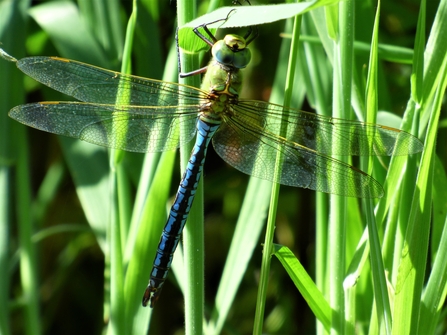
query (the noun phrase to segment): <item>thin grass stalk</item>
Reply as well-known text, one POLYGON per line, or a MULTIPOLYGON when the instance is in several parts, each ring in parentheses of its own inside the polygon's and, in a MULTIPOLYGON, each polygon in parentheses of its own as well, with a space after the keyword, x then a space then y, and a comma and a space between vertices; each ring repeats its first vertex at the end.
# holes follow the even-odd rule
POLYGON ((34 335, 41 334, 41 327, 39 315, 39 300, 38 285, 37 256, 36 247, 32 241, 33 229, 34 227, 29 208, 31 208, 31 191, 30 172, 27 168, 30 166, 29 161, 28 144, 25 127, 18 124, 14 124, 15 132, 18 136, 17 146, 19 147, 17 159, 16 191, 18 196, 18 202, 22 208, 17 214, 18 220, 19 239, 20 247, 20 272, 24 298, 25 324, 26 335, 34 335))
MULTIPOLYGON (((203 175, 195 195, 194 203, 189 214, 183 234, 184 261, 185 275, 185 285, 186 291, 184 292, 185 300, 185 334, 189 335, 196 334, 202 334, 203 330, 204 286, 204 229, 203 206, 203 175)), ((197 15, 197 5, 196 1, 179 0, 177 4, 178 21, 178 25, 181 26, 188 22, 193 20, 197 15)), ((199 68, 198 59, 197 55, 192 55, 184 53, 179 53, 180 61, 183 72, 189 72, 199 68)), ((181 172, 184 172, 188 162, 193 145, 192 141, 180 147, 181 172)), ((198 76, 190 76, 182 79, 180 82, 191 86, 199 87, 199 80, 198 76)), ((180 134, 188 134, 191 130, 181 127, 180 134)))
MULTIPOLYGON (((42 329, 40 321, 39 291, 38 288, 39 279, 37 267, 37 251, 36 246, 32 239, 35 227, 34 226, 35 222, 31 215, 31 182, 30 177, 31 173, 29 169, 29 147, 27 137, 27 131, 25 127, 14 122, 10 123, 6 122, 11 125, 10 132, 14 137, 12 150, 15 154, 16 174, 15 176, 16 212, 20 251, 20 279, 22 287, 22 292, 23 322, 25 334, 30 335, 38 335, 42 333, 42 329)), ((2 3, 0 18, 2 18, 2 14, 7 15, 6 19, 5 32, 15 31, 18 33, 14 37, 14 43, 5 37, 4 43, 10 42, 11 51, 17 50, 17 54, 23 54, 23 44, 16 43, 17 40, 24 41, 25 37, 25 24, 22 19, 26 17, 24 13, 28 5, 24 2, 2 3)), ((15 103, 23 100, 23 91, 17 87, 22 87, 21 82, 23 79, 23 74, 14 74, 11 81, 8 84, 14 89, 16 93, 10 96, 15 103)), ((6 288, 8 281, 3 281, 2 290, 6 288)), ((4 277, 9 273, 9 269, 2 273, 4 277)), ((9 68, 12 64, 3 64, 9 68)), ((8 328, 6 324, 1 328, 8 328)), ((5 101, 9 102, 9 96, 5 101)), ((4 305, 5 309, 8 304, 4 305)), ((2 205, 7 205, 7 202, 2 205)))
POLYGON ((252 177, 249 182, 244 200, 237 223, 222 275, 215 301, 215 306, 208 324, 205 333, 211 335, 222 333, 222 329, 225 321, 231 312, 231 308, 234 301, 238 299, 237 292, 248 267, 249 262, 254 252, 259 252, 259 237, 264 226, 261 222, 265 221, 267 215, 268 205, 271 189, 271 183, 267 181, 252 177))
MULTIPOLYGON (((331 334, 344 334, 345 330, 345 300, 343 288, 343 282, 345 274, 346 260, 345 242, 346 240, 346 224, 347 220, 346 209, 346 198, 341 196, 330 195, 330 212, 328 260, 329 266, 329 286, 330 304, 333 310, 332 325, 332 329, 331 334)), ((334 68, 333 87, 333 116, 340 118, 349 118, 351 107, 352 68, 353 62, 354 17, 354 2, 349 0, 343 1, 338 5, 338 13, 334 15, 333 23, 339 23, 334 27, 336 30, 335 40, 334 59, 333 64, 334 68)), ((335 142, 333 146, 341 146, 344 144, 335 142)), ((340 157, 340 161, 346 161, 346 157, 340 157)))
MULTIPOLYGON (((308 69, 310 82, 306 90, 312 90, 315 100, 313 103, 318 114, 330 116, 330 102, 325 91, 327 88, 326 84, 330 81, 328 71, 328 66, 323 67, 322 62, 326 56, 321 51, 318 44, 308 43, 304 43, 304 51, 306 58, 306 69, 308 69)), ((326 260, 328 253, 327 246, 328 248, 328 223, 329 195, 322 192, 315 192, 316 200, 316 231, 315 244, 316 248, 315 255, 315 282, 320 291, 325 294, 328 282, 326 272, 327 263, 326 260)), ((310 15, 316 15, 324 9, 317 9, 303 16, 303 23, 302 34, 309 35, 316 32, 316 29, 310 15)), ((326 331, 324 326, 319 319, 316 319, 317 334, 322 334, 326 331)), ((306 36, 313 40, 318 41, 321 45, 321 40, 316 36, 306 36)), ((299 38, 303 43, 303 35, 299 38)))
POLYGON ((447 253, 447 217, 444 223, 441 238, 439 242, 439 247, 435 259, 433 263, 432 270, 422 297, 422 304, 427 308, 421 308, 419 319, 420 321, 418 326, 420 330, 424 329, 427 334, 435 334, 440 321, 443 320, 442 315, 443 311, 442 307, 445 302, 447 291, 446 289, 447 285, 447 258, 443 256, 447 253))
MULTIPOLYGON (((265 304, 267 292, 269 271, 270 271, 271 256, 273 252, 273 242, 279 193, 280 184, 276 183, 273 183, 267 224, 267 228, 264 246, 262 261, 259 287, 256 308, 255 320, 253 334, 261 334, 263 329, 263 323, 265 308, 265 304)), ((298 56, 298 49, 301 21, 301 16, 296 16, 294 20, 292 37, 287 74, 285 85, 284 106, 290 106, 293 92, 293 87, 294 77, 298 56)), ((279 176, 281 172, 282 155, 278 152, 276 163, 275 172, 276 176, 279 176)), ((284 133, 286 133, 288 129, 284 129, 284 133)), ((285 124, 288 120, 283 120, 285 124)))
MULTIPOLYGON (((120 150, 111 150, 111 166, 110 173, 112 205, 111 208, 110 246, 111 274, 110 282, 111 304, 111 334, 118 334, 129 333, 129 329, 126 329, 126 324, 130 326, 130 322, 126 322, 125 315, 126 307, 124 295, 124 279, 125 269, 123 251, 125 248, 127 233, 127 225, 126 220, 130 220, 129 215, 123 215, 126 210, 129 206, 129 196, 124 194, 125 182, 125 172, 121 163, 124 156, 124 152, 120 150)), ((137 15, 137 1, 133 0, 133 10, 128 23, 125 42, 121 72, 129 75, 131 71, 131 56, 134 32, 137 15)), ((125 105, 128 103, 130 87, 123 87, 117 97, 117 105, 125 105)))
MULTIPOLYGON (((378 317, 380 333, 385 334, 391 334, 391 314, 382 254, 373 207, 372 199, 363 199, 363 203, 366 217, 370 247, 370 256, 375 302, 375 307, 378 317)), ((366 121, 372 124, 376 122, 378 107, 378 98, 377 94, 378 90, 377 84, 378 78, 378 41, 380 9, 380 0, 377 6, 372 40, 368 75, 366 87, 366 121)), ((361 162, 361 169, 368 172, 368 166, 372 166, 372 157, 362 157, 361 162)))
MULTIPOLYGON (((11 175, 10 167, 2 166, 0 168, 0 203, 2 203, 0 210, 0 270, 4 275, 0 277, 0 304, 7 306, 8 304, 10 280, 9 261, 9 249, 8 236, 10 236, 10 231, 9 226, 11 214, 9 210, 11 204, 9 199, 8 192, 12 187, 10 182, 11 178, 10 173, 11 175)), ((8 320, 9 312, 5 312, 0 314, 0 333, 9 335, 10 331, 9 318, 8 320)), ((0 157, 6 158, 6 155, 0 154, 0 157)), ((0 140, 4 137, 0 135, 0 140)))
MULTIPOLYGON (((169 200, 172 173, 175 163, 176 151, 167 151, 162 153, 147 153, 144 159, 134 206, 126 252, 125 261, 128 265, 126 273, 125 290, 126 308, 126 322, 131 322, 129 334, 140 334, 142 329, 151 328, 150 318, 154 309, 144 308, 139 304, 135 304, 135 301, 141 301, 143 292, 148 283, 151 267, 162 230, 166 222, 166 206, 169 200)), ((177 51, 173 43, 165 65, 165 71, 163 77, 163 81, 175 81, 177 77, 177 51)), ((180 256, 176 253, 174 260, 180 256)), ((172 271, 174 275, 177 271, 172 271)))
MULTIPOLYGON (((14 125, 12 120, 8 118, 7 114, 10 107, 23 102, 24 98, 23 81, 23 75, 17 71, 16 67, 11 63, 0 60, 0 67, 1 77, 9 79, 0 81, 0 214, 0 270, 2 274, 0 280, 0 306, 4 306, 0 318, 0 334, 11 335, 11 298, 11 265, 13 261, 11 254, 12 239, 11 228, 15 226, 16 213, 24 211, 29 211, 31 207, 26 207, 26 203, 21 203, 17 194, 13 196, 16 185, 13 176, 14 170, 17 166, 17 155, 22 149, 27 151, 28 143, 22 148, 17 146, 18 136, 25 136, 23 126, 14 125), (19 132, 13 131, 18 127, 22 128, 19 132)), ((0 41, 4 44, 0 46, 18 57, 24 53, 26 23, 24 19, 28 4, 22 1, 0 3, 0 41), (14 34, 9 33, 14 30, 14 34)), ((33 311, 38 312, 38 306, 34 306, 25 314, 25 304, 22 310, 24 323, 38 319, 38 315, 32 316, 33 311)), ((37 303, 37 297, 33 297, 33 303, 37 303)), ((40 323, 36 332, 40 335, 40 323)), ((28 176, 30 171, 25 171, 28 176)), ((37 289, 34 293, 38 293, 37 289)))

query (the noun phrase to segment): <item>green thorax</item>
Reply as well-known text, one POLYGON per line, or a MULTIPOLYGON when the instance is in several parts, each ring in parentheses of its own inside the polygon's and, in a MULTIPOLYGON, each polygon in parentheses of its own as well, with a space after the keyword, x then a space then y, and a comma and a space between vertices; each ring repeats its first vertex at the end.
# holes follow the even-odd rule
POLYGON ((245 68, 251 59, 251 55, 250 50, 246 48, 245 39, 236 35, 226 35, 224 39, 216 42, 213 46, 212 51, 213 58, 208 65, 207 70, 202 83, 202 90, 209 92, 208 101, 202 109, 202 115, 208 117, 219 120, 222 117, 218 114, 228 111, 231 104, 237 103, 238 96, 242 86, 242 76, 240 69, 245 68))

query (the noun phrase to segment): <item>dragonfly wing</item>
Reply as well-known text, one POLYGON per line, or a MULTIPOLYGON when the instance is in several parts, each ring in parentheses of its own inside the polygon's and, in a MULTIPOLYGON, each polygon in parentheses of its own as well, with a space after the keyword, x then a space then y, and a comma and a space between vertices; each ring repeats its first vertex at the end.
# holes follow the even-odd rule
POLYGON ((213 138, 213 144, 216 151, 226 162, 241 171, 250 175, 285 185, 307 188, 318 191, 346 196, 370 198, 382 196, 383 190, 380 184, 370 176, 357 168, 298 144, 279 137, 267 131, 261 119, 249 119, 244 116, 237 114, 230 117, 226 116, 225 121, 213 138), (276 160, 280 152, 282 159, 282 169, 280 174, 276 176, 276 160))
POLYGON ((419 139, 406 132, 390 127, 322 116, 314 113, 310 113, 265 102, 242 100, 235 109, 240 116, 252 120, 258 120, 270 133, 280 134, 283 120, 287 120, 287 128, 285 137, 290 141, 327 155, 360 155, 364 156, 375 155, 379 156, 406 155, 422 151, 423 145, 419 139), (333 143, 341 143, 343 140, 343 145, 333 145, 333 143))
POLYGON ((56 90, 86 102, 109 104, 114 104, 120 93, 121 99, 130 105, 147 106, 179 106, 179 99, 182 99, 182 104, 198 104, 205 97, 206 93, 194 87, 124 74, 80 62, 57 57, 41 57, 24 58, 17 61, 17 67, 27 75, 44 84, 56 90))
POLYGON ((8 113, 12 118, 31 127, 57 134, 81 139, 98 145, 135 152, 156 152, 175 149, 180 145, 179 124, 187 123, 192 132, 184 137, 183 142, 191 140, 195 133, 195 125, 197 118, 197 106, 179 108, 167 107, 168 108, 127 106, 120 107, 115 105, 82 103, 78 102, 46 102, 22 105, 14 108, 8 113))

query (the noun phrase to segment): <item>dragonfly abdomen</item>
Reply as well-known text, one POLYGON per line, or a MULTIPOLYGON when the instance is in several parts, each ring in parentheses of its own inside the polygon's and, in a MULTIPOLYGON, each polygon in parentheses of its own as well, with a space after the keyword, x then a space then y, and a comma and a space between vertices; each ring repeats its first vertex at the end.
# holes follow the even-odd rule
POLYGON ((153 307, 157 300, 172 263, 173 256, 179 241, 181 233, 184 227, 191 208, 203 168, 207 150, 210 140, 221 124, 217 122, 209 123, 199 118, 197 125, 197 134, 196 141, 178 190, 174 203, 171 208, 167 222, 164 229, 159 243, 151 272, 149 283, 144 294, 142 303, 145 307, 150 299, 150 306, 153 307))

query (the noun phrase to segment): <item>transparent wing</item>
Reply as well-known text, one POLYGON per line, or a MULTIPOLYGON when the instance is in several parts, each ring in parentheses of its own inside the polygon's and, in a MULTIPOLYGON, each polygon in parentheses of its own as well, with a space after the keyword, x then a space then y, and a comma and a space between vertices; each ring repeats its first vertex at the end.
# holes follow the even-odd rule
POLYGON ((182 139, 183 142, 188 142, 194 136, 198 110, 197 106, 181 107, 166 107, 162 108, 154 107, 121 106, 102 104, 94 104, 78 102, 44 102, 17 106, 10 111, 9 115, 14 119, 31 127, 57 134, 81 139, 91 143, 113 148, 136 152, 155 152, 176 149, 181 143, 179 132, 179 125, 186 123, 192 131, 182 139))
POLYGON ((10 111, 9 115, 18 121, 35 128, 62 135, 78 138, 98 145, 136 152, 154 152, 175 149, 181 144, 178 130, 180 124, 186 124, 191 132, 181 140, 187 142, 194 136, 196 119, 200 106, 206 97, 206 93, 193 87, 123 74, 76 61, 55 57, 29 57, 17 61, 18 68, 31 77, 56 90, 74 97, 84 102, 46 102, 17 106, 10 111))
POLYGON ((17 60, 17 67, 27 75, 44 84, 56 90, 76 98, 81 101, 94 103, 115 104, 119 92, 122 96, 121 99, 134 106, 178 106, 180 98, 183 105, 198 105, 206 96, 206 92, 196 88, 184 85, 124 74, 108 70, 84 63, 57 57, 30 57, 17 60))
POLYGON ((379 125, 370 125, 358 122, 329 118, 259 101, 241 101, 233 108, 233 112, 224 116, 225 121, 214 137, 213 144, 219 155, 228 163, 243 172, 257 177, 287 185, 307 188, 323 192, 355 197, 381 197, 383 190, 379 183, 367 174, 356 168, 330 157, 329 155, 380 155, 407 154, 422 151, 422 144, 419 140, 407 133, 379 125), (275 178, 275 165, 278 152, 282 155, 282 173, 275 178), (344 140, 341 151, 333 144, 335 140, 344 140))
POLYGON ((409 133, 390 127, 322 116, 261 101, 243 101, 235 107, 236 117, 253 127, 261 126, 267 132, 279 135, 281 130, 282 120, 286 120, 287 126, 286 138, 290 141, 328 155, 345 155, 366 156, 375 155, 379 156, 406 155, 422 151, 423 145, 421 141, 409 133), (332 145, 336 142, 345 141, 342 147, 332 145))

